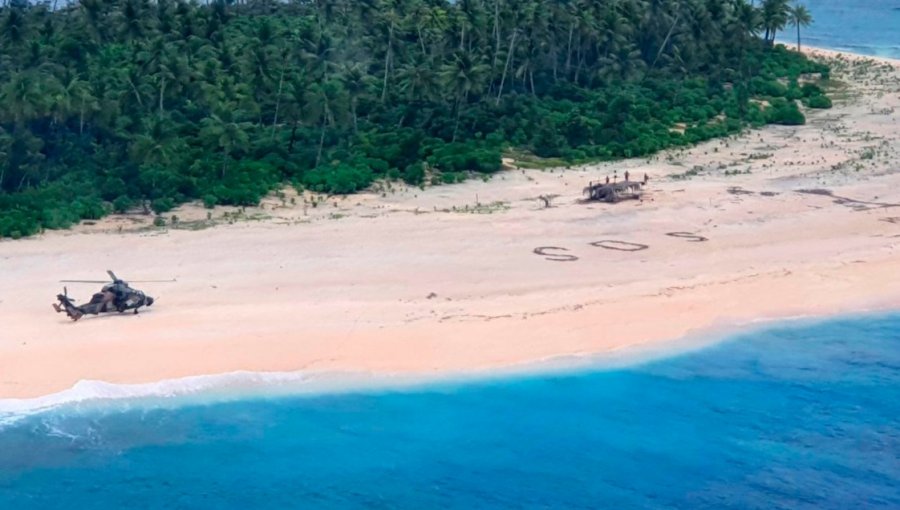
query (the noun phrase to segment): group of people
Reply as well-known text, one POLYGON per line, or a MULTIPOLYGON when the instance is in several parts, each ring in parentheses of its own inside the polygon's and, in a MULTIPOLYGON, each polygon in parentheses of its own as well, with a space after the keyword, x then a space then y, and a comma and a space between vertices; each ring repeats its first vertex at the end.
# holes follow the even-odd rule
MULTIPOLYGON (((649 180, 648 174, 644 173, 642 184, 646 185, 649 180)), ((626 170, 624 173, 625 182, 629 182, 630 173, 626 170)), ((618 173, 614 172, 613 180, 614 184, 617 180, 617 174, 618 173)), ((605 184, 610 184, 610 179, 608 175, 606 177, 605 184)))

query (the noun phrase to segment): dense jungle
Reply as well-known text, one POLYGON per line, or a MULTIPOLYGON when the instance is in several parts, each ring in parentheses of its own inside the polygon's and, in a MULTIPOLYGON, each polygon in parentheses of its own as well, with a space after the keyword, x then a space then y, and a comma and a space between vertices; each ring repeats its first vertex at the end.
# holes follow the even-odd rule
POLYGON ((818 85, 800 78, 814 72, 827 79, 829 69, 773 42, 777 32, 812 21, 804 8, 776 0, 616 0, 296 0, 284 1, 86 0, 46 3, 10 0, 0 10, 0 237, 23 237, 112 213, 141 210, 163 213, 186 201, 200 200, 209 208, 218 204, 249 205, 283 184, 328 194, 353 194, 384 178, 426 187, 498 172, 505 152, 570 163, 644 156, 669 147, 685 146, 770 123, 803 124, 805 108, 828 108, 831 102, 818 85))

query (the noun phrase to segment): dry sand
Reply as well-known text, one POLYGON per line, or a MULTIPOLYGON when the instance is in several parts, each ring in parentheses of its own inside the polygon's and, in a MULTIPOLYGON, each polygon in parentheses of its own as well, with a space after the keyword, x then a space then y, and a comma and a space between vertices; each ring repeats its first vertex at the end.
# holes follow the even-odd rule
MULTIPOLYGON (((846 82, 832 110, 810 112, 806 127, 773 127, 645 159, 560 170, 506 170, 492 179, 423 190, 396 185, 368 195, 331 198, 285 194, 244 212, 222 208, 211 212, 190 205, 173 212, 181 219, 177 228, 149 228, 146 217, 135 214, 25 240, 0 242, 0 398, 29 397, 60 391, 83 379, 135 382, 236 371, 340 370, 424 374, 496 368, 557 356, 597 353, 634 346, 653 346, 711 328, 738 325, 762 318, 827 314, 896 307, 900 302, 900 111, 900 73, 896 62, 844 56, 833 77, 846 82), (108 267, 127 279, 177 278, 177 283, 136 285, 159 300, 141 315, 90 316, 75 323, 50 309, 61 279, 102 279, 108 267), (578 203, 583 185, 627 169, 633 176, 650 175, 647 199, 614 205, 578 203), (572 255, 578 260, 555 261, 534 252, 539 247, 563 247, 545 253, 572 255), (543 208, 539 195, 556 195, 550 208, 543 208), (647 246, 636 252, 609 248, 647 246), (671 236, 682 231, 702 238, 671 236)), ((97 286, 69 284, 70 295, 87 300, 97 286)))

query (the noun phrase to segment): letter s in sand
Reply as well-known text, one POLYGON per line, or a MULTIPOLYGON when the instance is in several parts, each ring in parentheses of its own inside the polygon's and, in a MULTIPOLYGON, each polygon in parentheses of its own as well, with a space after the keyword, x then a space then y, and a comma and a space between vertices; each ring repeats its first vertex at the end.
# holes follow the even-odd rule
POLYGON ((574 261, 578 260, 578 257, 570 254, 556 254, 546 252, 549 250, 555 250, 568 251, 568 249, 561 247, 555 247, 550 246, 546 247, 538 247, 533 250, 534 253, 545 257, 545 260, 566 262, 567 261, 574 261))
POLYGON ((708 241, 708 238, 689 232, 670 232, 665 234, 668 236, 686 239, 689 242, 703 242, 708 241))

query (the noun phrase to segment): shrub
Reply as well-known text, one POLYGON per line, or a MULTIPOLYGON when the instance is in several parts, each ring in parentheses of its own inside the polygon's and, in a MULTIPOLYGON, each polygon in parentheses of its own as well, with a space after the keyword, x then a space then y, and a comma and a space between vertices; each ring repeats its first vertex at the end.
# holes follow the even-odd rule
POLYGON ((117 213, 124 213, 128 211, 133 205, 133 201, 129 196, 121 195, 114 200, 112 204, 113 206, 113 210, 117 213))
POLYGON ((756 77, 751 80, 751 90, 753 94, 772 97, 783 97, 787 94, 788 90, 786 86, 775 80, 767 80, 761 77, 756 77))
POLYGON ((537 156, 546 158, 559 156, 561 150, 566 143, 564 138, 559 135, 555 127, 549 122, 544 121, 537 129, 531 143, 532 147, 532 152, 537 156))
POLYGON ((414 185, 418 185, 423 182, 425 175, 424 166, 422 162, 409 164, 405 169, 402 176, 403 180, 408 183, 414 185))
POLYGON ((502 164, 500 148, 493 147, 487 143, 475 140, 465 143, 458 142, 450 143, 438 142, 429 146, 428 151, 432 153, 427 159, 431 165, 443 172, 452 172, 475 171, 485 173, 491 173, 500 169, 502 164))
POLYGON ((807 98, 815 96, 820 96, 824 95, 824 91, 818 85, 811 83, 805 83, 801 88, 802 96, 807 98))
POLYGON ((369 168, 357 167, 341 163, 311 170, 303 176, 303 183, 307 188, 319 192, 338 194, 347 194, 359 191, 369 186, 375 177, 369 168))
POLYGON ((799 110, 795 101, 788 101, 782 99, 773 101, 771 106, 766 111, 766 116, 769 123, 785 125, 801 125, 805 124, 805 117, 799 110))
POLYGON ((802 91, 799 87, 790 87, 787 92, 785 97, 790 100, 803 99, 804 95, 802 91))
POLYGON ((175 204, 173 199, 167 197, 153 200, 151 204, 151 209, 158 215, 169 211, 175 207, 175 204))
POLYGON ((450 184, 462 182, 466 180, 467 176, 466 172, 445 172, 440 175, 442 184, 450 184))
POLYGON ((80 218, 89 219, 100 219, 108 212, 102 201, 96 197, 87 197, 77 199, 72 203, 80 218))
POLYGON ((816 95, 808 98, 804 100, 804 104, 809 108, 822 109, 828 109, 832 107, 832 103, 831 99, 826 96, 822 95, 816 95))

